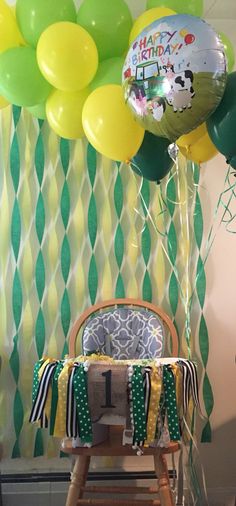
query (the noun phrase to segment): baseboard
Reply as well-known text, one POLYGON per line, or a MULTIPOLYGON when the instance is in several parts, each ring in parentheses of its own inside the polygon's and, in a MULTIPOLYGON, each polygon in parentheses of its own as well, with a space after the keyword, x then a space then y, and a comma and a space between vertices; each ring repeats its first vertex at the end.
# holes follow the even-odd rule
MULTIPOLYGON (((3 506, 19 506, 19 504, 26 506, 56 506, 64 506, 68 489, 69 481, 69 477, 68 473, 52 473, 46 477, 45 475, 21 475, 14 479, 13 475, 2 476, 2 488, 3 506)), ((131 486, 135 484, 138 486, 149 486, 156 485, 152 471, 146 473, 117 473, 104 473, 106 476, 101 473, 90 473, 90 481, 95 485, 100 485, 109 483, 109 485, 118 485, 131 486)), ((212 488, 208 490, 209 506, 236 506, 235 498, 236 496, 236 487, 230 488, 212 488)))

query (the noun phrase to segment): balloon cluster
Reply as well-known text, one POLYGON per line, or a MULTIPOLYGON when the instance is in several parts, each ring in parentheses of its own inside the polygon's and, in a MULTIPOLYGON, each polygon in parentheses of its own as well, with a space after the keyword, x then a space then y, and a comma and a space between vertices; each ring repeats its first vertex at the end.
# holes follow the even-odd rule
POLYGON ((90 142, 100 153, 114 160, 130 162, 133 171, 152 181, 160 181, 169 171, 173 163, 169 144, 175 142, 186 157, 197 162, 207 161, 220 150, 232 165, 236 164, 236 149, 233 141, 236 101, 235 73, 229 75, 227 81, 226 58, 229 72, 234 66, 234 56, 232 44, 224 34, 217 35, 210 26, 200 19, 203 9, 202 0, 147 0, 147 9, 134 23, 125 0, 84 0, 77 13, 73 0, 17 0, 15 12, 4 1, 0 0, 0 108, 12 104, 27 108, 35 117, 48 120, 51 127, 58 135, 70 139, 80 138, 85 134, 90 142))

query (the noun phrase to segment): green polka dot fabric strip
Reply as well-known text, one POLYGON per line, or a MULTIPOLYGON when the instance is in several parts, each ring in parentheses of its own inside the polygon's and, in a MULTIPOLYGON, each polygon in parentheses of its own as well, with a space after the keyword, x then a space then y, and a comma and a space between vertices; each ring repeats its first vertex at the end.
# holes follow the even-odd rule
POLYGON ((132 402, 134 430, 134 443, 139 444, 143 443, 147 436, 146 427, 145 399, 144 398, 143 383, 142 366, 133 366, 133 371, 131 383, 132 393, 132 402))
POLYGON ((167 414, 169 434, 172 441, 180 441, 179 421, 177 411, 175 383, 174 375, 171 369, 168 365, 163 365, 163 375, 164 397, 164 404, 167 414))
POLYGON ((88 402, 87 385, 87 374, 82 364, 77 364, 76 369, 73 380, 74 393, 76 402, 77 410, 79 425, 79 434, 82 443, 92 444, 92 425, 89 408, 88 402))

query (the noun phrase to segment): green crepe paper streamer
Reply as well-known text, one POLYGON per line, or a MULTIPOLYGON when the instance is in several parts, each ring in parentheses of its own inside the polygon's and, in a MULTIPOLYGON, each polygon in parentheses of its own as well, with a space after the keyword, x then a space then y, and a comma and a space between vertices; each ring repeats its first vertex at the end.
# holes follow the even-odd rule
MULTIPOLYGON (((62 190, 60 202, 60 208, 61 216, 65 231, 61 247, 61 271, 65 286, 61 302, 61 323, 65 339, 62 354, 63 358, 68 352, 67 338, 70 326, 71 318, 71 311, 69 293, 67 287, 71 264, 71 257, 70 244, 67 235, 67 229, 71 210, 70 209, 70 196, 68 183, 67 179, 70 161, 70 144, 68 140, 61 138, 60 141, 60 156, 63 172, 65 179, 62 190)), ((60 456, 62 457, 65 455, 61 452, 60 456)))
POLYGON ((89 144, 88 143, 87 154, 87 164, 90 181, 92 188, 93 188, 95 180, 96 175, 97 163, 97 154, 95 149, 89 144))
POLYGON ((41 429, 37 429, 35 440, 34 451, 34 458, 36 457, 40 457, 44 455, 44 451, 43 438, 42 431, 41 429))
POLYGON ((144 277, 143 283, 142 296, 143 300, 150 302, 152 302, 152 286, 150 276, 147 270, 146 271, 144 277))
POLYGON ((61 251, 61 266, 62 274, 65 284, 67 283, 69 275, 70 270, 71 258, 70 247, 68 239, 66 235, 65 236, 63 240, 61 251))
POLYGON ((207 373, 205 373, 203 383, 203 391, 205 406, 206 412, 209 418, 211 415, 214 403, 213 399, 213 395, 211 386, 207 373))
POLYGON ((115 298, 125 298, 125 290, 123 280, 121 275, 119 272, 117 279, 115 291, 115 298))
MULTIPOLYGON (((20 277, 16 266, 13 280, 12 293, 12 307, 16 333, 13 339, 13 349, 9 359, 9 363, 16 385, 16 389, 13 406, 13 416, 16 439, 12 454, 12 458, 20 457, 19 436, 22 428, 23 420, 23 407, 20 394, 17 385, 19 379, 20 369, 20 365, 18 349, 18 343, 19 337, 18 333, 22 312, 23 298, 20 277)), ((12 215, 11 226, 11 242, 16 262, 18 261, 21 239, 21 220, 19 206, 17 196, 20 178, 20 159, 17 135, 15 130, 10 151, 10 168, 13 185, 15 193, 15 197, 12 215)), ((22 109, 13 107, 13 118, 15 129, 16 129, 20 116, 21 110, 22 109)))
POLYGON ((44 202, 43 197, 41 191, 40 191, 37 203, 36 210, 36 215, 35 219, 36 223, 36 231, 39 243, 40 245, 42 242, 45 226, 45 213, 44 202))
POLYGON ((114 188, 114 199, 115 207, 118 219, 120 219, 121 214, 123 207, 123 188, 121 176, 119 172, 118 173, 114 188))
POLYGON ((203 219, 200 200, 198 193, 196 195, 196 200, 194 214, 193 218, 194 220, 194 229, 195 239, 199 250, 200 250, 202 242, 203 232, 203 219))
POLYGON ((37 292, 40 303, 42 302, 43 295, 45 288, 45 269, 42 251, 40 250, 37 258, 35 271, 36 285, 37 292))
POLYGON ((16 436, 16 442, 13 450, 12 457, 13 458, 21 457, 20 456, 20 451, 18 443, 19 439, 19 436, 23 425, 24 415, 23 405, 21 399, 20 393, 18 389, 17 387, 14 399, 13 411, 14 425, 16 436))
POLYGON ((203 308, 205 299, 206 285, 206 278, 204 269, 204 265, 200 256, 199 256, 197 265, 196 282, 196 287, 198 298, 201 308, 202 310, 203 308))
MULTIPOLYGON (((204 375, 203 386, 203 395, 205 407, 208 418, 209 418, 213 409, 214 403, 214 399, 212 389, 207 374, 204 375)), ((203 429, 201 437, 201 442, 211 442, 212 438, 212 432, 209 420, 208 420, 203 429)))
POLYGON ((12 303, 14 319, 15 325, 17 330, 20 324, 22 311, 22 304, 23 300, 21 284, 19 274, 17 269, 15 273, 13 281, 13 286, 12 303))
POLYGON ((9 362, 14 379, 17 385, 19 378, 20 364, 19 359, 18 348, 17 350, 18 344, 18 335, 16 334, 13 339, 13 344, 14 342, 13 349, 13 350, 10 357, 9 362))
MULTIPOLYGON (((115 232, 114 245, 115 255, 119 271, 116 283, 115 290, 115 298, 125 298, 125 289, 123 279, 120 270, 123 262, 124 254, 124 236, 120 222, 119 221, 115 232)), ((123 207, 123 198, 124 200, 122 179, 118 169, 117 175, 114 187, 114 203, 118 220, 120 220, 121 215, 123 207)), ((117 165, 119 170, 120 165, 118 162, 117 165)))
POLYGON ((172 264, 173 265, 175 265, 177 254, 177 238, 175 228, 173 222, 171 222, 169 229, 167 238, 168 252, 169 257, 172 264))
POLYGON ((63 170, 65 178, 67 175, 69 166, 70 156, 70 151, 69 147, 70 145, 68 141, 68 140, 61 138, 60 141, 60 156, 63 170))
POLYGON ((69 350, 69 349, 67 341, 65 341, 62 352, 62 355, 60 356, 65 357, 67 354, 68 356, 69 350))
POLYGON ((61 211, 61 215, 64 227, 66 229, 68 225, 70 213, 70 195, 68 185, 66 181, 65 181, 62 192, 60 205, 61 211))
POLYGON ((143 210, 146 217, 148 213, 147 207, 148 209, 150 202, 150 190, 149 181, 145 179, 143 179, 141 190, 142 199, 141 199, 143 210))
POLYGON ((199 343, 202 361, 205 368, 207 364, 209 352, 209 346, 208 331, 204 316, 202 314, 199 327, 199 343))
POLYGON ((21 219, 20 214, 19 205, 17 200, 15 200, 12 214, 11 231, 11 242, 16 262, 18 257, 19 252, 21 236, 21 219))
POLYGON ((119 267, 120 270, 122 264, 124 253, 124 237, 122 229, 120 223, 119 223, 116 230, 115 239, 115 255, 118 267, 119 267))
POLYGON ((148 263, 150 258, 151 248, 151 237, 149 229, 147 225, 146 225, 143 231, 142 236, 141 246, 144 260, 146 267, 148 263))
POLYGON ((61 321, 64 334, 64 335, 66 339, 69 329, 70 325, 71 315, 70 304, 69 297, 67 289, 65 289, 63 295, 61 303, 61 321))
POLYGON ((89 293, 92 306, 95 302, 97 293, 98 285, 98 275, 95 257, 93 253, 92 255, 89 267, 88 279, 88 283, 89 293))
POLYGON ((169 299, 172 312, 173 315, 175 315, 177 310, 179 295, 178 287, 178 283, 174 272, 173 271, 170 278, 169 287, 169 299))
POLYGON ((208 443, 212 442, 212 432, 210 422, 208 421, 204 427, 202 431, 201 440, 202 443, 208 443))

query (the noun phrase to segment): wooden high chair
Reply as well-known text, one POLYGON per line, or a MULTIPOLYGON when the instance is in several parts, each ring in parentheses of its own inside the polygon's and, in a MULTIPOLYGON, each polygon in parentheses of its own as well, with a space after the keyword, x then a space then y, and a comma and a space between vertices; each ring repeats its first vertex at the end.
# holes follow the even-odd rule
MULTIPOLYGON (((65 442, 62 448, 62 451, 76 456, 73 472, 71 474, 71 481, 66 502, 66 506, 86 505, 101 506, 135 506, 140 505, 151 506, 174 506, 174 501, 170 485, 168 470, 165 455, 172 454, 180 449, 178 442, 171 442, 167 448, 154 447, 143 448, 143 455, 152 455, 154 460, 154 467, 158 486, 154 488, 149 487, 120 487, 122 486, 100 487, 86 486, 86 482, 91 458, 95 456, 136 456, 131 446, 122 446, 122 439, 123 427, 110 426, 109 437, 106 441, 90 448, 79 447, 73 448, 71 442, 65 442), (157 499, 149 499, 143 500, 133 499, 116 499, 122 494, 157 494, 157 499), (113 499, 87 499, 83 497, 85 492, 94 493, 106 493, 113 494, 113 499)), ((81 329, 86 327, 86 323, 90 321, 93 314, 97 314, 101 311, 122 307, 135 309, 141 311, 145 310, 157 316, 159 320, 163 323, 169 334, 171 343, 172 357, 178 357, 178 343, 176 330, 171 320, 163 310, 153 304, 144 301, 133 299, 113 299, 95 305, 86 310, 75 323, 71 331, 69 341, 69 351, 70 357, 74 357, 79 354, 76 351, 76 343, 81 329)), ((142 457, 138 457, 140 466, 142 465, 142 457)))

